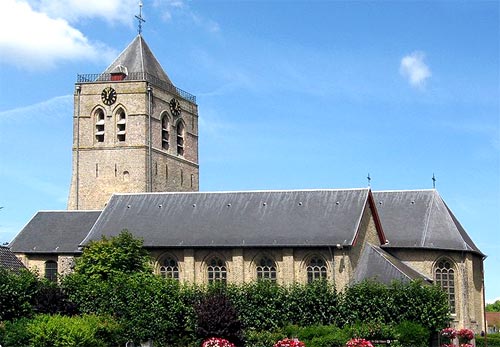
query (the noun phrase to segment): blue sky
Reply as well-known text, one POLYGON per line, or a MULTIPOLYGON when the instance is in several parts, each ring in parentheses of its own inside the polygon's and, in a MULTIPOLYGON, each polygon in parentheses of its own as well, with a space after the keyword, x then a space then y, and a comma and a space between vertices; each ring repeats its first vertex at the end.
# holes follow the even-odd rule
MULTIPOLYGON (((487 300, 500 299, 500 130, 499 3, 495 1, 278 1, 217 1, 145 0, 143 35, 174 84, 198 97, 200 121, 200 187, 202 191, 265 189, 334 188, 366 187, 369 172, 373 190, 420 189, 432 188, 432 175, 437 176, 436 188, 485 255, 487 300)), ((77 73, 100 73, 137 34, 138 0, 79 1, 75 0, 2 0, 4 17, 0 23, 0 207, 0 243, 9 242, 38 210, 65 210, 71 177, 72 95, 77 73)))

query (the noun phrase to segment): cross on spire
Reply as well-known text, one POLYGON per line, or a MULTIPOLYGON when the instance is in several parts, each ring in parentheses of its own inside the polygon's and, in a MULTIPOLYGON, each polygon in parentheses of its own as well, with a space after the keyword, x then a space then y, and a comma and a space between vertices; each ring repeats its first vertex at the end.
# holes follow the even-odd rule
POLYGON ((434 174, 434 172, 432 177, 433 185, 433 189, 437 188, 436 187, 436 180, 437 180, 434 174))
POLYGON ((145 21, 142 16, 142 10, 143 4, 141 0, 139 3, 139 15, 135 15, 135 19, 136 17, 138 21, 138 32, 140 36, 142 32, 142 23, 146 22, 145 21))
POLYGON ((368 181, 368 187, 371 187, 371 180, 370 173, 368 173, 367 177, 366 177, 368 181))

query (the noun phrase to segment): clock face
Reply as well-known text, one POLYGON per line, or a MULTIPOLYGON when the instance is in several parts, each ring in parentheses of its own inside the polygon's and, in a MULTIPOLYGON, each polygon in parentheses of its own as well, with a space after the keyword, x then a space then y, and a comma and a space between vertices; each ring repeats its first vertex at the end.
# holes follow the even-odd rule
POLYGON ((115 90, 111 87, 107 87, 102 91, 101 96, 102 101, 105 105, 109 105, 108 106, 113 104, 116 102, 117 94, 115 90))
POLYGON ((179 116, 181 113, 181 107, 180 103, 177 99, 173 98, 170 101, 170 107, 171 111, 174 116, 179 116))

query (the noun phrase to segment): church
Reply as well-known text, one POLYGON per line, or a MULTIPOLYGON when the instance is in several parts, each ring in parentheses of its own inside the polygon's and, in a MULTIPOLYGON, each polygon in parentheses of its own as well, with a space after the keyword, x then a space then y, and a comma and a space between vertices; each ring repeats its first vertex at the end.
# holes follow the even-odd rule
POLYGON ((78 75, 74 92, 72 180, 68 200, 68 211, 41 211, 35 214, 8 246, 26 267, 38 270, 41 276, 56 281, 58 276, 71 272, 76 258, 90 242, 117 235, 125 229, 143 240, 157 274, 184 282, 203 284, 218 281, 234 283, 267 280, 283 284, 311 282, 316 279, 326 279, 341 289, 354 282, 371 279, 387 283, 393 280, 421 280, 423 284, 438 284, 447 293, 454 326, 472 328, 476 333, 484 330, 484 301, 483 262, 485 255, 479 250, 436 190, 373 191, 369 188, 343 189, 209 192, 199 192, 198 135, 198 107, 195 96, 176 87, 169 78, 140 33, 103 73, 78 75))

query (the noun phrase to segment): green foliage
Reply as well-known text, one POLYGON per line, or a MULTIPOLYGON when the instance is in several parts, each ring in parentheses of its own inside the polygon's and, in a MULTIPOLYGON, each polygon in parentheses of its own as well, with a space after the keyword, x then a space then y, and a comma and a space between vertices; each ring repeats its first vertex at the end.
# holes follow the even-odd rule
POLYGON ((428 329, 417 323, 412 322, 408 321, 404 321, 395 326, 396 339, 397 339, 401 347, 425 347, 429 345, 430 333, 428 329))
POLYGON ((0 267, 0 321, 13 319, 21 317, 27 317, 33 315, 33 308, 32 301, 38 287, 38 281, 36 275, 26 270, 16 273, 0 267))
POLYGON ((500 300, 496 300, 495 302, 490 304, 486 304, 485 309, 488 312, 500 312, 500 300))
POLYGON ((130 232, 125 230, 115 237, 107 238, 103 236, 100 241, 92 241, 87 248, 85 248, 81 257, 76 260, 75 273, 90 277, 96 277, 106 279, 116 274, 125 273, 146 272, 151 273, 150 259, 147 251, 143 247, 143 241, 135 238, 130 232))
POLYGON ((69 300, 66 294, 57 283, 43 279, 39 279, 36 292, 34 295, 33 300, 34 310, 39 314, 54 314, 73 315, 78 313, 75 304, 70 301, 69 300))
POLYGON ((283 331, 279 330, 274 331, 264 330, 260 331, 252 329, 245 330, 245 345, 255 347, 271 347, 279 340, 283 339, 286 335, 283 331))
POLYGON ((448 300, 444 291, 438 286, 423 285, 420 281, 413 281, 408 283, 394 282, 390 287, 391 291, 393 312, 392 321, 397 322, 405 320, 415 322, 420 324, 431 332, 436 332, 447 326, 450 319, 450 314, 448 300))
POLYGON ((393 298, 387 286, 378 282, 372 281, 364 281, 352 285, 346 288, 342 294, 341 307, 341 313, 342 319, 341 324, 348 325, 363 321, 381 322, 386 323, 391 322, 393 317, 395 308, 393 302, 393 298))
POLYGON ((380 321, 369 321, 365 322, 357 322, 350 326, 345 326, 345 330, 350 338, 362 338, 370 340, 391 340, 395 339, 395 332, 392 325, 379 322, 380 321))
POLYGON ((269 281, 258 281, 237 286, 228 286, 228 294, 232 302, 239 314, 240 319, 244 327, 259 330, 273 330, 286 325, 287 309, 289 305, 286 288, 269 281))
POLYGON ((180 297, 180 284, 176 281, 168 280, 147 273, 117 274, 105 280, 95 277, 87 277, 80 274, 73 274, 66 277, 63 281, 63 285, 71 300, 76 303, 83 313, 102 315, 113 315, 122 326, 126 337, 134 341, 144 341, 150 338, 162 343, 167 342, 172 343, 183 336, 179 333, 185 331, 185 308, 180 297))
POLYGON ((488 334, 485 339, 485 337, 482 337, 478 335, 475 336, 476 341, 476 345, 477 347, 481 347, 486 346, 486 344, 485 340, 488 340, 487 341, 487 346, 490 347, 500 347, 500 333, 497 333, 493 334, 488 334))
POLYGON ((287 319, 288 323, 303 326, 307 326, 312 324, 327 325, 338 323, 339 307, 340 300, 335 287, 324 280, 318 280, 308 284, 296 284, 288 288, 287 303, 287 319))
POLYGON ((71 317, 56 315, 39 315, 30 320, 26 318, 7 323, 4 328, 4 332, 0 343, 5 347, 113 347, 124 342, 120 337, 121 333, 119 325, 110 317, 106 317, 88 316, 89 315, 71 317))
POLYGON ((204 339, 212 337, 218 337, 226 339, 238 346, 242 345, 243 340, 242 325, 238 317, 238 313, 222 288, 207 292, 200 302, 195 308, 197 316, 197 326, 196 333, 199 338, 204 339))
POLYGON ((302 327, 294 325, 290 325, 285 328, 284 331, 287 337, 297 337, 300 341, 304 342, 307 347, 344 347, 349 338, 349 333, 347 328, 342 329, 334 325, 314 325, 302 327))

